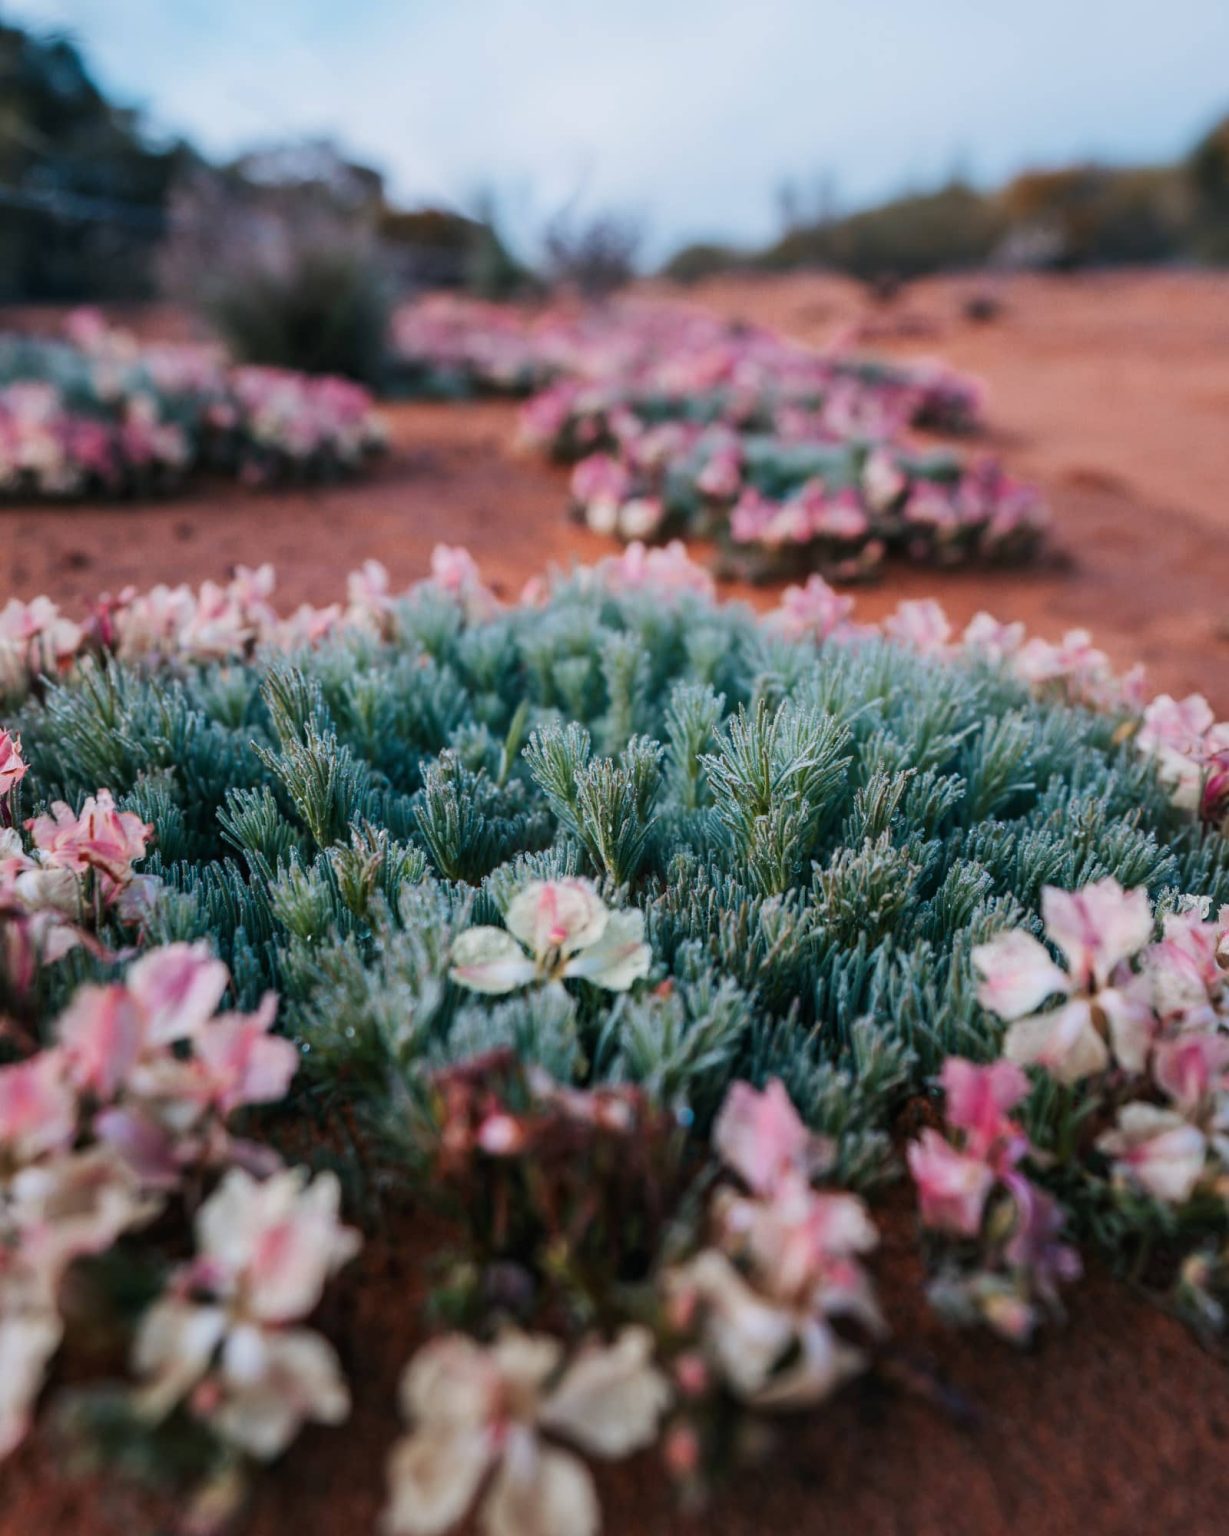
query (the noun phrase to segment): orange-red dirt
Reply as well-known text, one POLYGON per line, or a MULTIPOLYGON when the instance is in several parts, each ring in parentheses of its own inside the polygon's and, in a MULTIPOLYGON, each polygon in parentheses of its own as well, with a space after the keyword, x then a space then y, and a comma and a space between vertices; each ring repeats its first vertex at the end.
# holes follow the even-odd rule
MULTIPOLYGON (((859 600, 863 616, 876 617, 903 596, 938 595, 960 620, 982 606, 1050 635, 1083 623, 1123 666, 1142 658, 1157 690, 1204 689, 1223 713, 1229 704, 1229 278, 1180 274, 1000 281, 1001 315, 982 325, 963 318, 963 299, 986 283, 943 279, 910 287, 892 307, 871 307, 854 286, 826 278, 712 282, 688 296, 814 340, 857 322, 877 348, 903 356, 931 352, 982 375, 990 387, 991 444, 1015 471, 1041 482, 1053 503, 1058 560, 1026 573, 892 572, 859 600)), ((652 1457, 600 1474, 609 1536, 753 1536, 782 1531, 854 1536, 1217 1536, 1229 1527, 1229 1375, 1222 1359, 1202 1350, 1186 1330, 1095 1269, 1071 1294, 1069 1322, 1023 1356, 983 1335, 948 1333, 926 1312, 908 1202, 899 1190, 889 1202, 875 1273, 902 1354, 919 1380, 934 1372, 965 1396, 973 1411, 967 1423, 897 1386, 865 1381, 808 1421, 783 1424, 778 1450, 762 1467, 738 1475, 702 1516, 679 1516, 652 1457)), ((466 543, 506 594, 548 562, 598 558, 609 546, 563 521, 564 474, 510 453, 511 406, 396 406, 392 411, 393 452, 370 480, 321 491, 256 494, 221 485, 157 505, 0 510, 0 599, 43 592, 75 604, 106 588, 218 576, 235 563, 276 562, 283 604, 331 599, 362 557, 380 557, 399 583, 423 574, 434 542, 466 543)), ((396 1432, 395 1379, 415 1340, 434 1223, 409 1218, 368 1249, 328 1302, 323 1324, 338 1342, 355 1394, 355 1418, 345 1431, 310 1431, 257 1486, 247 1536, 361 1536, 374 1530, 383 1495, 383 1460, 396 1432)), ((144 1507, 65 1479, 40 1438, 0 1470, 0 1536, 107 1536, 157 1530, 144 1507)))

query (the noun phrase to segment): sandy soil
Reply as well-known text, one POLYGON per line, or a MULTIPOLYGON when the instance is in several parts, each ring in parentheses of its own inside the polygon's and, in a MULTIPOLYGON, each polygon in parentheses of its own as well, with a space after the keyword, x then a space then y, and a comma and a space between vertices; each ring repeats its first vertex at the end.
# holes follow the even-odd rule
MULTIPOLYGON (((991 291, 984 281, 945 279, 913 285, 890 307, 872 305, 858 286, 833 278, 725 279, 689 291, 695 301, 817 341, 854 327, 875 348, 898 356, 938 355, 984 379, 989 391, 989 447, 1017 473, 1042 484, 1054 509, 1053 554, 1031 570, 1012 572, 892 570, 859 601, 864 617, 878 617, 904 596, 937 595, 962 622, 982 606, 1050 637, 1085 624, 1121 665, 1145 661, 1155 690, 1206 692, 1223 711, 1229 706, 1229 277, 1191 274, 1126 274, 1094 277, 1000 279, 991 291), (988 290, 1002 305, 997 319, 979 324, 964 318, 964 300, 988 290)), ((549 562, 597 558, 610 547, 563 521, 564 474, 510 450, 515 407, 484 402, 470 406, 406 405, 388 407, 393 452, 372 478, 328 489, 259 493, 224 484, 195 489, 172 501, 99 507, 0 508, 0 599, 43 592, 76 603, 125 584, 215 577, 236 563, 275 562, 284 603, 337 596, 343 574, 369 555, 383 560, 397 582, 423 575, 434 542, 466 543, 508 594, 549 562)))
MULTIPOLYGON (((980 326, 963 317, 969 282, 916 284, 891 308, 871 307, 853 286, 818 278, 708 284, 691 297, 817 340, 854 322, 882 349, 904 356, 932 352, 982 375, 990 387, 991 441, 1015 471, 1041 481, 1055 505, 1057 558, 1028 573, 892 572, 860 600, 864 616, 877 616, 905 595, 938 595, 959 619, 984 606, 1048 635, 1086 623, 1122 665, 1143 658, 1158 689, 1202 689, 1229 710, 1229 505, 1229 278, 1131 277, 1015 280, 1000 287, 1001 316, 980 326)), ((779 1455, 720 1494, 706 1517, 679 1517, 650 1458, 601 1477, 612 1536, 744 1536, 787 1529, 879 1536, 1139 1536, 1162 1530, 1218 1536, 1229 1504, 1229 1377, 1183 1328, 1095 1271, 1072 1295, 1070 1323, 1023 1357, 984 1336, 947 1334, 923 1308, 911 1220, 899 1195, 890 1206, 875 1272, 908 1369, 918 1380, 936 1371, 968 1401, 972 1415, 961 1421, 897 1385, 861 1383, 810 1422, 785 1429, 779 1455)), ((466 543, 506 594, 547 563, 600 557, 609 546, 563 521, 564 474, 510 453, 511 406, 393 408, 393 452, 371 480, 333 488, 259 495, 222 485, 159 505, 0 510, 0 599, 44 591, 77 605, 102 589, 219 575, 236 563, 276 562, 284 604, 335 597, 346 572, 369 554, 384 560, 397 583, 423 574, 434 542, 466 543)), ((413 1344, 431 1226, 409 1216, 400 1241, 374 1243, 328 1303, 323 1325, 339 1342, 356 1395, 354 1423, 346 1433, 309 1431, 256 1493, 250 1536, 359 1536, 372 1530, 383 1496, 383 1461, 395 1430, 395 1378, 413 1344)), ((65 1480, 45 1439, 26 1449, 0 1473, 0 1536, 94 1536, 152 1528, 133 1508, 94 1486, 65 1480)))

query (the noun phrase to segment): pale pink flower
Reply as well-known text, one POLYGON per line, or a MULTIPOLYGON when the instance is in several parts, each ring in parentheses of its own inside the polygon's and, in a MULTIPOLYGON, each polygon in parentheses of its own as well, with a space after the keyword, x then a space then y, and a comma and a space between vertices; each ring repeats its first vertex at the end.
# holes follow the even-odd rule
POLYGON ((630 540, 637 540, 654 537, 664 520, 665 512, 661 499, 654 496, 638 496, 627 500, 619 507, 617 517, 618 531, 621 537, 630 540))
POLYGON ((593 570, 600 584, 614 592, 640 592, 666 598, 681 594, 693 594, 711 599, 715 594, 715 585, 709 572, 691 559, 682 541, 674 540, 663 547, 650 549, 634 540, 621 555, 601 561, 593 570))
POLYGON ((570 978, 583 979, 611 991, 626 991, 649 972, 651 951, 643 939, 644 919, 638 908, 609 911, 588 880, 570 879, 530 882, 515 895, 505 915, 506 929, 484 926, 465 930, 453 943, 451 978, 460 985, 479 992, 504 993, 535 982, 557 983, 570 978))
POLYGON ((1003 1042, 1003 1054, 1009 1060, 1023 1066, 1038 1065, 1058 1081, 1069 1084, 1105 1071, 1110 1066, 1110 1053, 1096 1022, 1089 1001, 1078 997, 1049 1013, 1032 1015, 1016 1020, 1009 1029, 1003 1042))
POLYGON ((334 1174, 320 1174, 309 1184, 306 1169, 287 1169, 259 1183, 242 1170, 232 1169, 196 1216, 197 1256, 144 1318, 134 1347, 134 1367, 148 1381, 138 1396, 139 1409, 158 1420, 187 1398, 189 1410, 208 1421, 220 1435, 265 1460, 280 1453, 306 1420, 337 1424, 349 1413, 349 1397, 332 1347, 314 1331, 290 1326, 316 1308, 326 1280, 353 1256, 359 1245, 358 1234, 338 1223, 340 1189, 334 1174))
POLYGON ((481 622, 493 617, 500 607, 493 593, 483 584, 477 564, 467 549, 439 544, 432 550, 430 584, 453 597, 460 603, 469 619, 474 622, 481 622))
POLYGON ((702 495, 721 501, 732 501, 738 496, 742 483, 743 458, 741 449, 736 441, 720 446, 711 454, 696 478, 696 487, 702 495))
POLYGON ((786 589, 777 608, 768 615, 764 623, 790 640, 811 639, 820 643, 830 638, 847 639, 855 632, 850 620, 855 600, 838 593, 817 574, 812 574, 804 586, 791 586, 786 589))
POLYGON ((70 1077, 78 1089, 104 1103, 112 1100, 126 1082, 146 1046, 146 1024, 141 1010, 124 986, 88 984, 78 988, 56 1024, 56 1034, 70 1077))
POLYGON ((868 456, 862 472, 862 487, 869 506, 877 513, 885 512, 908 490, 908 481, 891 450, 881 446, 874 448, 868 456))
POLYGON ((964 1150, 971 1155, 986 1160, 1014 1162, 1027 1147, 1027 1140, 1009 1114, 1028 1094, 1030 1085, 1024 1072, 1014 1063, 1002 1060, 986 1065, 978 1065, 958 1057, 948 1057, 940 1075, 948 1123, 962 1132, 964 1150))
POLYGON ((1206 1156, 1206 1141, 1203 1133, 1177 1112, 1137 1101, 1119 1109, 1116 1129, 1101 1134, 1096 1146, 1112 1160, 1115 1174, 1123 1182, 1137 1186, 1164 1203, 1178 1205, 1189 1199, 1202 1175, 1206 1156))
POLYGON ((67 1077, 65 1059, 62 1053, 53 1049, 41 1051, 27 1061, 0 1068, 0 1144, 6 1162, 27 1163, 52 1152, 66 1149, 75 1138, 78 1112, 77 1098, 67 1077))
POLYGON ((100 789, 96 795, 87 798, 80 813, 75 815, 64 802, 53 802, 51 813, 31 819, 27 824, 45 867, 69 869, 78 874, 96 870, 104 900, 113 900, 132 875, 132 862, 144 856, 153 827, 142 822, 135 813, 117 811, 110 790, 100 789))
POLYGON ((1111 877, 1071 893, 1050 886, 1042 890, 1042 912, 1047 934, 1068 960, 1069 970, 1059 970, 1039 942, 1021 931, 1006 933, 974 949, 973 961, 983 980, 978 995, 983 1004, 1011 1022, 1004 1043, 1004 1057, 1021 1065, 1040 1065, 1062 1082, 1073 1082, 1107 1069, 1111 1060, 1107 1039, 1119 1064, 1134 1073, 1143 1072, 1156 1025, 1147 978, 1132 973, 1127 963, 1142 952, 1152 933, 1153 921, 1146 890, 1126 892, 1111 877), (1034 1013, 1046 997, 1062 993, 1068 999, 1052 1013, 1034 1013))
POLYGON ((572 496, 577 503, 585 506, 598 501, 619 505, 627 499, 632 490, 632 478, 626 465, 609 453, 597 453, 580 460, 573 469, 570 484, 572 496))
POLYGON ((1000 664, 1014 656, 1023 644, 1025 631, 1022 623, 1002 623, 985 611, 980 611, 970 620, 961 637, 965 650, 991 663, 1000 664))
POLYGON ((1143 674, 1141 669, 1135 669, 1121 677, 1115 675, 1107 655, 1093 645, 1088 630, 1076 629, 1067 632, 1057 645, 1036 637, 1026 641, 1013 658, 1013 671, 1027 685, 1037 692, 1054 692, 1069 702, 1100 710, 1132 710, 1142 705, 1143 674))
POLYGON ((626 1328, 611 1345, 587 1342, 565 1366, 562 1346, 554 1339, 507 1330, 489 1349, 455 1333, 426 1345, 411 1362, 402 1381, 402 1404, 412 1430, 394 1449, 389 1462, 390 1501, 382 1523, 387 1536, 437 1536, 461 1521, 490 1479, 482 1499, 481 1522, 491 1536, 595 1536, 600 1517, 591 1476, 580 1459, 543 1436, 564 1438, 590 1454, 607 1459, 620 1458, 651 1444, 671 1396, 667 1380, 651 1363, 652 1340, 646 1329, 626 1328))
MULTIPOLYGON (((715 1371, 735 1395, 756 1407, 783 1410, 811 1406, 827 1397, 866 1366, 864 1351, 844 1341, 831 1325, 825 1311, 827 1284, 821 1271, 813 1284, 791 1294, 771 1288, 772 1276, 759 1271, 753 1280, 743 1275, 728 1254, 710 1246, 668 1276, 667 1285, 673 1307, 682 1315, 697 1314, 702 1322, 701 1339, 715 1371)), ((832 1311, 875 1314, 859 1265, 849 1259, 832 1263, 845 1283, 833 1285, 832 1311)))
POLYGON ((267 992, 256 1014, 226 1013, 213 1018, 194 1038, 194 1059, 200 1063, 207 1078, 209 1095, 219 1114, 225 1119, 239 1106, 278 1102, 285 1097, 298 1066, 298 1051, 291 1041, 271 1034, 277 1011, 277 995, 267 992))
POLYGON ((1229 1000, 1229 976, 1219 954, 1224 932, 1221 922, 1205 920, 1198 909, 1165 915, 1161 941, 1151 946, 1145 957, 1145 972, 1151 983, 1151 1001, 1158 1015, 1167 1025, 1201 1028, 1213 1024, 1224 1001, 1229 1000))
POLYGON ((975 1237, 980 1230, 986 1202, 995 1182, 995 1173, 980 1157, 958 1151, 937 1131, 927 1128, 907 1148, 907 1159, 910 1171, 918 1190, 921 1218, 925 1226, 967 1237, 975 1237))
POLYGON ((972 961, 981 979, 977 997, 983 1006, 1005 1019, 1013 1020, 1034 1011, 1048 998, 1056 994, 1066 995, 1071 990, 1071 979, 1053 960, 1044 945, 1023 929, 1007 931, 972 949, 972 961))
POLYGON ((713 1127, 713 1145, 719 1157, 757 1195, 771 1194, 789 1173, 809 1173, 822 1158, 824 1150, 799 1117, 781 1080, 773 1078, 761 1092, 746 1082, 735 1082, 729 1089, 713 1127))
POLYGON ((1153 1077, 1157 1085, 1185 1116, 1197 1116, 1203 1113, 1215 1099, 1229 1090, 1229 1033, 1185 1033, 1158 1043, 1154 1052, 1153 1077))
POLYGON ((1065 955, 1075 987, 1106 986, 1118 964, 1137 955, 1150 941, 1154 927, 1147 892, 1142 888, 1126 892, 1111 876, 1070 893, 1049 885, 1042 890, 1041 906, 1047 934, 1065 955))
POLYGON ((882 630, 889 638, 926 656, 940 656, 946 653, 952 630, 951 624, 941 605, 932 599, 902 601, 893 614, 883 621, 882 630))

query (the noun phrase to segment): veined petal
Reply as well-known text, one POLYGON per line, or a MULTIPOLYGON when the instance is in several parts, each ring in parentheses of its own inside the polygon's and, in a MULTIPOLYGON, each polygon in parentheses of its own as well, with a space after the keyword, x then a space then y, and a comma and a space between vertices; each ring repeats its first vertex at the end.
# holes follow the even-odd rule
POLYGON ((512 900, 505 915, 508 930, 540 960, 553 950, 566 957, 595 943, 601 936, 607 921, 607 909, 589 882, 578 878, 529 882, 512 900))
POLYGON ((505 930, 491 926, 481 926, 464 931, 453 944, 450 978, 460 985, 483 994, 502 994, 528 984, 536 977, 536 967, 510 933, 505 930))
POLYGON ((1072 1083, 1104 1071, 1109 1066, 1109 1051, 1093 1023, 1089 1004, 1084 999, 1078 999, 1051 1013, 1039 1014, 1017 1020, 1008 1030, 1003 1043, 1003 1056, 1021 1066, 1039 1065, 1059 1082, 1072 1083))
POLYGON ((1070 892, 1051 886, 1043 888, 1041 899, 1042 914, 1048 935, 1067 957, 1073 974, 1084 986, 1094 981, 1103 985, 1118 963, 1135 955, 1149 943, 1153 932, 1153 919, 1146 889, 1126 891, 1111 877, 1070 892))
POLYGON ((647 975, 651 962, 651 949, 643 940, 644 924, 643 913, 638 909, 610 912, 600 938, 569 959, 564 969, 564 976, 581 978, 611 991, 627 991, 635 982, 647 975))
POLYGON ((654 1442, 659 1418, 669 1404, 671 1393, 665 1377, 653 1365, 653 1339, 647 1328, 627 1327, 610 1347, 592 1344, 580 1352, 539 1412, 540 1425, 568 1438, 588 1453, 610 1458, 620 1457, 654 1442))

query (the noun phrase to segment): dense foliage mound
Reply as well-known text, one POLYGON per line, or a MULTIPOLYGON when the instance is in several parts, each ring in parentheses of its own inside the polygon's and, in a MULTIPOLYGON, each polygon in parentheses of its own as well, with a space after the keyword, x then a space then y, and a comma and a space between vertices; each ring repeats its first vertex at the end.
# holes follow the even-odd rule
MULTIPOLYGON (((1198 700, 1140 706, 1079 634, 1051 647, 981 617, 957 640, 932 605, 904 605, 882 634, 858 628, 822 583, 794 591, 769 621, 713 602, 704 575, 674 551, 633 552, 499 609, 460 553, 440 552, 434 579, 395 600, 375 567, 352 578, 347 604, 277 620, 253 572, 210 592, 129 599, 69 632, 54 611, 30 609, 21 642, 8 640, 0 784, 10 822, 4 868, 6 1047, 24 1078, 0 1077, 0 1133, 18 1174, 5 1242, 33 1274, 47 1261, 28 1224, 29 1174, 109 1191, 52 1266, 126 1242, 179 1182, 196 1217, 197 1258, 154 1281, 132 1359, 141 1390, 82 1395, 68 1418, 78 1433, 153 1437, 205 1437, 190 1464, 228 1508, 236 1455, 275 1456, 306 1418, 344 1418, 347 1393, 329 1346, 299 1325, 357 1240, 338 1224, 334 1173, 270 1172, 277 1155, 233 1134, 253 1106, 290 1096, 264 1133, 303 1154, 302 1117, 325 1132, 314 1159, 340 1172, 353 1214, 429 1194, 449 1202, 461 1236, 437 1304, 456 1328, 417 1355, 404 1383, 410 1432, 390 1461, 389 1530, 443 1531, 480 1497, 490 1530, 570 1536, 597 1528, 592 1484, 573 1451, 620 1457, 659 1438, 672 1476, 690 1486, 723 1459, 747 1413, 815 1404, 875 1360, 886 1331, 865 1265, 876 1231, 860 1197, 893 1173, 896 1112, 942 1072, 948 1131, 934 1115, 907 1155, 936 1246, 936 1303, 1024 1338, 1079 1269, 1073 1238, 1135 1260, 1154 1242, 1185 1258, 1183 1293, 1203 1322, 1214 1321, 1224 1220, 1220 1111, 1229 1020, 1223 905, 1229 898, 1224 735, 1198 700), (117 976, 127 945, 145 954, 104 992, 80 984, 117 976), (229 985, 237 1012, 213 1016, 229 985)), ((0 1292, 16 1375, 5 1403, 13 1443, 60 1326, 35 1280, 0 1292)))
POLYGON ((149 494, 176 488, 193 474, 208 472, 237 476, 248 484, 324 479, 358 471, 383 445, 383 433, 368 392, 347 380, 330 376, 314 377, 271 368, 229 366, 214 348, 183 344, 140 345, 129 334, 108 328, 95 312, 81 310, 70 317, 65 341, 51 341, 12 335, 0 336, 0 498, 149 494))
POLYGON ((631 301, 599 308, 559 306, 524 312, 439 298, 403 308, 395 319, 394 344, 403 388, 453 399, 482 391, 533 395, 521 412, 520 443, 574 466, 572 512, 595 531, 622 539, 664 541, 678 535, 716 539, 725 570, 752 579, 820 572, 832 580, 868 577, 890 554, 920 563, 1026 560, 1037 551, 1049 515, 1038 492, 1013 480, 992 460, 931 449, 917 441, 913 428, 970 434, 981 424, 976 384, 935 363, 891 364, 834 347, 822 351, 677 305, 631 301))

